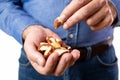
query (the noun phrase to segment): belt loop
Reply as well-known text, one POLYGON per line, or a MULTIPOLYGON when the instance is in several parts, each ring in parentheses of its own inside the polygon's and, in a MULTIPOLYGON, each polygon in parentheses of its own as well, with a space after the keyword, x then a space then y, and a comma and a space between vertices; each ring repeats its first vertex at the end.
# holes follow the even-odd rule
POLYGON ((91 56, 92 50, 91 46, 87 47, 86 46, 87 54, 86 59, 89 59, 91 56))

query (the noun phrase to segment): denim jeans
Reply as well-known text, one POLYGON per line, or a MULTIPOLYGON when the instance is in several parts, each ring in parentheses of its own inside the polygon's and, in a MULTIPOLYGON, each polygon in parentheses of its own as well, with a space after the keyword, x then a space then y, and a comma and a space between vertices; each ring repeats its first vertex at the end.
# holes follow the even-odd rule
POLYGON ((108 50, 104 53, 101 55, 95 56, 91 58, 81 62, 82 61, 77 61, 73 66, 66 70, 66 71, 63 75, 58 77, 52 76, 45 76, 38 73, 37 73, 30 63, 26 57, 23 47, 21 50, 21 55, 19 61, 19 80, 118 80, 118 69, 117 58, 115 54, 114 47, 112 46, 110 46, 108 50))

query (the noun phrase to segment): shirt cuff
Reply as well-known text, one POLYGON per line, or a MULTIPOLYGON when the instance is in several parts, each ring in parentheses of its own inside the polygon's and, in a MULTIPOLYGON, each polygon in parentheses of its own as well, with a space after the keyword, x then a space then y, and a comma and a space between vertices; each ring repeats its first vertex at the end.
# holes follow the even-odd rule
POLYGON ((40 23, 32 18, 33 17, 26 16, 22 16, 24 17, 20 16, 23 18, 17 19, 18 20, 14 21, 14 24, 17 26, 14 26, 14 31, 11 31, 15 33, 12 33, 12 35, 19 43, 23 45, 22 32, 23 34, 23 32, 28 26, 33 25, 35 24, 40 25, 40 23), (21 20, 22 19, 24 20, 21 20), (19 22, 20 22, 20 23, 19 24, 19 22))

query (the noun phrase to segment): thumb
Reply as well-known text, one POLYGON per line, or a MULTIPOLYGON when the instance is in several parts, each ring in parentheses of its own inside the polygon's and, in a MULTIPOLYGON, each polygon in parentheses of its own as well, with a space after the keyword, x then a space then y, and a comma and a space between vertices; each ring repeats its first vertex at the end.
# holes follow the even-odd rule
POLYGON ((36 44, 32 43, 27 44, 29 43, 25 43, 24 47, 25 49, 25 51, 30 62, 33 62, 39 64, 39 65, 44 66, 45 64, 45 59, 43 55, 37 50, 35 45, 36 44), (28 46, 29 46, 29 47, 28 48, 28 46))

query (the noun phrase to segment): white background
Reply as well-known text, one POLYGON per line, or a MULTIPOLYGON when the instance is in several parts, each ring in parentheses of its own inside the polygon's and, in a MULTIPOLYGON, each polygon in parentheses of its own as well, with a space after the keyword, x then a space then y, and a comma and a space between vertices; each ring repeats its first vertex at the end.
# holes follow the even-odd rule
MULTIPOLYGON (((0 30, 0 80, 18 80, 18 58, 19 60, 21 46, 15 39, 10 36, 9 36, 0 30)), ((115 46, 115 48, 118 58, 119 61, 120 57, 120 28, 116 28, 115 31, 114 36, 115 34, 113 43, 115 46)), ((118 60, 119 65, 120 65, 120 63, 118 60)))

